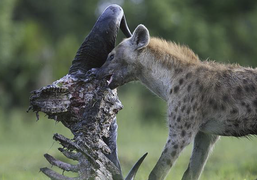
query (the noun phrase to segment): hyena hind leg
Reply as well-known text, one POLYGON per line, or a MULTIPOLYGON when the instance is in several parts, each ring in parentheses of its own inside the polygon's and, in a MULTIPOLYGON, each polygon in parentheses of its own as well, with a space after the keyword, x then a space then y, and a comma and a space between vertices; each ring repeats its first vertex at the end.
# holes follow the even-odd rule
POLYGON ((200 176, 208 158, 208 156, 210 152, 214 146, 215 142, 219 139, 219 136, 215 135, 207 134, 203 132, 199 131, 196 136, 194 142, 194 146, 190 161, 189 165, 183 176, 182 180, 198 180, 200 176))

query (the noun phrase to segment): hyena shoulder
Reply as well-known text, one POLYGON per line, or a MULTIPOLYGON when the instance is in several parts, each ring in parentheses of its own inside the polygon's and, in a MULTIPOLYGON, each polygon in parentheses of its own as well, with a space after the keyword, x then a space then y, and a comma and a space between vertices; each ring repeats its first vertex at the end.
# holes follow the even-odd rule
POLYGON ((198 62, 199 60, 199 58, 191 49, 184 45, 180 45, 173 42, 166 41, 166 40, 154 37, 151 39, 149 44, 148 47, 154 54, 155 55, 161 59, 164 54, 168 54, 178 59, 180 59, 186 61, 193 61, 198 62))

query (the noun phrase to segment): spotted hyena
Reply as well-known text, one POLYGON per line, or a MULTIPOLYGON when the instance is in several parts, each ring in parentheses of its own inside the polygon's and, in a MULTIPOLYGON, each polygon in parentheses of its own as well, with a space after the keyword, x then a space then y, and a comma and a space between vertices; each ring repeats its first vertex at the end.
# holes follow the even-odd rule
POLYGON ((150 38, 147 28, 140 24, 135 30, 131 38, 126 39, 122 42, 110 53, 106 62, 99 70, 98 76, 108 78, 110 88, 115 88, 130 81, 139 80, 154 93, 166 101, 168 106, 167 112, 168 116, 169 135, 166 144, 160 157, 157 163, 149 176, 149 180, 163 180, 181 152, 185 147, 194 140, 194 146, 189 165, 183 176, 183 180, 191 179, 195 180, 199 178, 206 162, 210 151, 220 136, 246 136, 252 134, 257 134, 257 69, 247 68, 236 65, 228 65, 207 61, 200 61, 197 55, 187 47, 183 46, 157 38, 150 38))

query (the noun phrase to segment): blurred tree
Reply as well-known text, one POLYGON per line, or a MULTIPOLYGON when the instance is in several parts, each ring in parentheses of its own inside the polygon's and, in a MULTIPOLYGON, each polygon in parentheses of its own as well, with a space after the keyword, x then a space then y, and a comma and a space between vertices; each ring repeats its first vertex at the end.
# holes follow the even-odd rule
POLYGON ((7 92, 13 87, 14 82, 12 80, 15 73, 14 70, 17 64, 13 62, 13 56, 15 53, 16 43, 13 43, 18 39, 16 26, 11 21, 13 9, 15 4, 15 0, 1 0, 0 3, 0 64, 0 94, 1 98, 0 105, 3 106, 8 106, 13 103, 11 102, 10 101, 12 94, 7 92))

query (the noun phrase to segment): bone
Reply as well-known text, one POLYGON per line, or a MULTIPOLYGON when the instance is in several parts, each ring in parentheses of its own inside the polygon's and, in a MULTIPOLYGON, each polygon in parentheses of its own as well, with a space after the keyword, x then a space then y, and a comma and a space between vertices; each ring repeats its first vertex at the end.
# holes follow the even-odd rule
POLYGON ((65 155, 68 159, 77 160, 78 160, 81 154, 79 153, 74 153, 64 149, 65 148, 58 148, 58 150, 64 154, 64 157, 65 155))
POLYGON ((50 164, 58 167, 66 171, 78 172, 79 170, 79 169, 78 165, 72 165, 68 163, 65 163, 61 161, 56 159, 50 155, 49 154, 45 154, 44 156, 50 164))
POLYGON ((44 174, 50 178, 52 179, 50 180, 82 180, 79 178, 75 178, 77 177, 73 178, 67 177, 56 172, 50 169, 45 167, 46 168, 41 168, 40 171, 44 173, 44 174))

